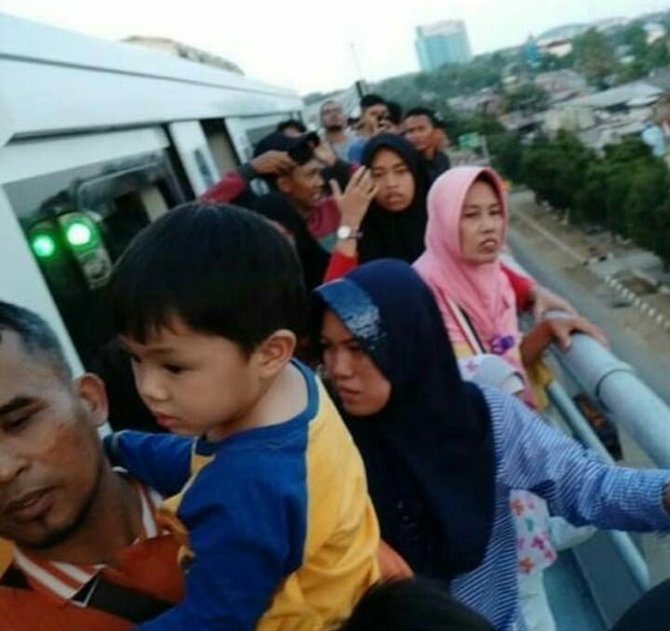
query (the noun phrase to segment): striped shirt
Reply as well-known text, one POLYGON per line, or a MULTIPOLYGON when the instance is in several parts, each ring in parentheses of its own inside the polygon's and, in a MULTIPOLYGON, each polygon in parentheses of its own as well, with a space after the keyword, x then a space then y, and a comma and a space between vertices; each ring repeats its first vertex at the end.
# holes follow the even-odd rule
POLYGON ((482 387, 491 415, 496 458, 496 489, 494 522, 487 550, 482 563, 474 570, 452 581, 452 594, 489 619, 497 631, 509 631, 522 626, 518 613, 517 574, 517 541, 509 503, 510 489, 527 489, 546 499, 552 514, 562 516, 575 525, 593 524, 601 528, 634 531, 670 531, 670 515, 663 506, 663 492, 670 479, 670 470, 639 470, 605 465, 571 438, 547 425, 520 401, 491 388, 482 387))
POLYGON ((141 504, 142 518, 142 529, 136 541, 119 551, 117 559, 113 566, 102 564, 76 564, 38 559, 15 546, 12 551, 14 565, 22 571, 28 582, 30 590, 0 585, 0 627, 5 631, 18 631, 29 629, 36 631, 125 631, 134 626, 131 622, 100 610, 89 607, 73 598, 100 575, 109 581, 176 603, 183 596, 183 581, 176 563, 177 543, 156 521, 156 512, 163 501, 159 494, 135 482, 141 504))

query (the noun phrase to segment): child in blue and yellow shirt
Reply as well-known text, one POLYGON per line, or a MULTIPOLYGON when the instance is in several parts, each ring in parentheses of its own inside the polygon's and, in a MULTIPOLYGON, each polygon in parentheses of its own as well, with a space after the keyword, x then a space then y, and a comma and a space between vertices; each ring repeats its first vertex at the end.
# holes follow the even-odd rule
POLYGON ((182 542, 179 560, 185 572, 186 594, 184 601, 140 629, 319 630, 347 616, 358 599, 378 578, 376 555, 379 543, 378 525, 368 496, 362 460, 322 385, 308 368, 292 358, 307 308, 299 262, 289 242, 268 222, 250 212, 232 207, 189 204, 167 213, 138 236, 118 262, 110 288, 113 317, 120 339, 130 354, 138 392, 159 423, 177 435, 154 435, 128 431, 111 436, 106 443, 111 459, 169 498, 163 505, 163 522, 182 542))

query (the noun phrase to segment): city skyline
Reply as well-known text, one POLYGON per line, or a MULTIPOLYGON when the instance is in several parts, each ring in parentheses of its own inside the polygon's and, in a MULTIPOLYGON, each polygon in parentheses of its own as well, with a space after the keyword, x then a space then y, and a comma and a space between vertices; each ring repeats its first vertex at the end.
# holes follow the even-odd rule
POLYGON ((134 35, 170 38, 223 57, 241 67, 247 75, 267 82, 292 88, 302 94, 318 91, 325 92, 345 88, 361 77, 373 81, 418 70, 414 42, 416 25, 451 19, 464 20, 474 55, 522 44, 527 38, 562 24, 590 22, 611 17, 633 17, 654 11, 667 10, 670 5, 656 0, 610 0, 606 5, 590 0, 565 0, 547 3, 539 10, 536 2, 521 0, 503 5, 495 0, 418 0, 410 5, 399 5, 390 11, 387 3, 376 0, 361 3, 354 0, 342 0, 331 10, 303 0, 285 0, 284 4, 249 0, 236 8, 234 14, 224 7, 198 0, 168 7, 155 1, 119 0, 113 5, 98 6, 82 0, 62 0, 57 5, 48 0, 0 0, 0 11, 103 38, 118 40, 134 35))

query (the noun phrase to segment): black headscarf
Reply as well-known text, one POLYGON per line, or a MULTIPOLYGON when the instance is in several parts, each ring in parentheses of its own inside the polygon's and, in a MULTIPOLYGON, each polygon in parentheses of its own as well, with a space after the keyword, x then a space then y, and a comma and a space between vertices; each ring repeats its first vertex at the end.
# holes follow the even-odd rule
POLYGON ((479 388, 463 382, 437 306, 430 290, 410 266, 400 261, 382 260, 361 266, 340 279, 316 289, 321 309, 317 309, 316 320, 320 323, 324 306, 334 312, 392 385, 391 398, 382 411, 365 419, 343 416, 365 461, 370 494, 379 518, 383 537, 409 562, 416 573, 444 580, 471 570, 481 563, 488 543, 494 516, 495 461, 491 425, 488 407, 479 388))
POLYGON ((375 156, 380 149, 389 149, 398 155, 407 165, 413 176, 415 183, 415 195, 409 207, 399 212, 392 212, 385 209, 373 200, 361 225, 362 237, 359 243, 359 261, 365 262, 381 258, 398 258, 412 264, 425 250, 424 239, 427 221, 426 200, 428 182, 424 165, 418 153, 405 138, 396 134, 384 133, 373 137, 365 145, 361 162, 370 169, 375 156))
POLYGON ((303 268, 306 289, 311 290, 322 283, 328 264, 330 256, 313 237, 309 232, 304 220, 286 197, 280 193, 270 193, 257 199, 255 205, 256 211, 268 219, 282 225, 293 237, 296 249, 303 268))

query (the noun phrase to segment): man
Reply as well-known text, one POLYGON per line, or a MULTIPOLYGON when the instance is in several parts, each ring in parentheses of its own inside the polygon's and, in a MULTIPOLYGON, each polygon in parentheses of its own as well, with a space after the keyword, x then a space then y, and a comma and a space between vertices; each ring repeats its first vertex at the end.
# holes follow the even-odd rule
POLYGON ((347 161, 349 149, 354 139, 347 132, 346 121, 342 107, 340 103, 332 99, 323 102, 320 111, 320 118, 324 136, 324 140, 341 160, 347 161))
POLYGON ((422 156, 430 183, 450 168, 450 162, 448 157, 443 151, 443 147, 446 143, 446 139, 441 122, 433 111, 424 107, 415 107, 406 113, 404 121, 404 134, 407 139, 422 156))
POLYGON ((277 124, 276 132, 291 138, 295 138, 299 137, 307 132, 305 125, 300 120, 294 119, 288 119, 277 124))
POLYGON ((374 135, 386 129, 388 125, 389 112, 385 101, 382 97, 376 94, 367 94, 361 98, 360 103, 361 114, 360 119, 359 137, 354 140, 349 150, 348 157, 349 162, 361 163, 363 149, 368 139, 374 135))
POLYGON ((339 206, 333 197, 323 195, 325 180, 323 174, 325 166, 328 179, 336 179, 342 189, 351 174, 351 165, 341 161, 319 138, 315 133, 309 133, 297 138, 288 138, 282 134, 274 133, 262 139, 257 145, 255 151, 256 156, 251 162, 225 174, 221 181, 206 191, 200 199, 222 203, 234 202, 253 209, 258 199, 248 199, 250 181, 254 178, 262 177, 272 190, 283 194, 306 222, 309 232, 328 250, 333 250, 337 238, 345 239, 354 238, 356 231, 353 226, 341 226, 339 206))
POLYGON ((154 516, 161 497, 132 479, 112 470, 103 453, 97 429, 108 417, 104 384, 94 375, 86 374, 73 380, 56 337, 43 320, 28 310, 0 301, 0 535, 5 562, 0 581, 0 625, 4 631, 21 631, 32 629, 82 631, 124 631, 176 604, 182 597, 182 579, 176 562, 178 545, 172 536, 163 533, 154 516))
POLYGON ((388 125, 386 130, 390 133, 401 135, 403 132, 403 115, 402 106, 398 103, 394 101, 387 101, 388 115, 388 125))

